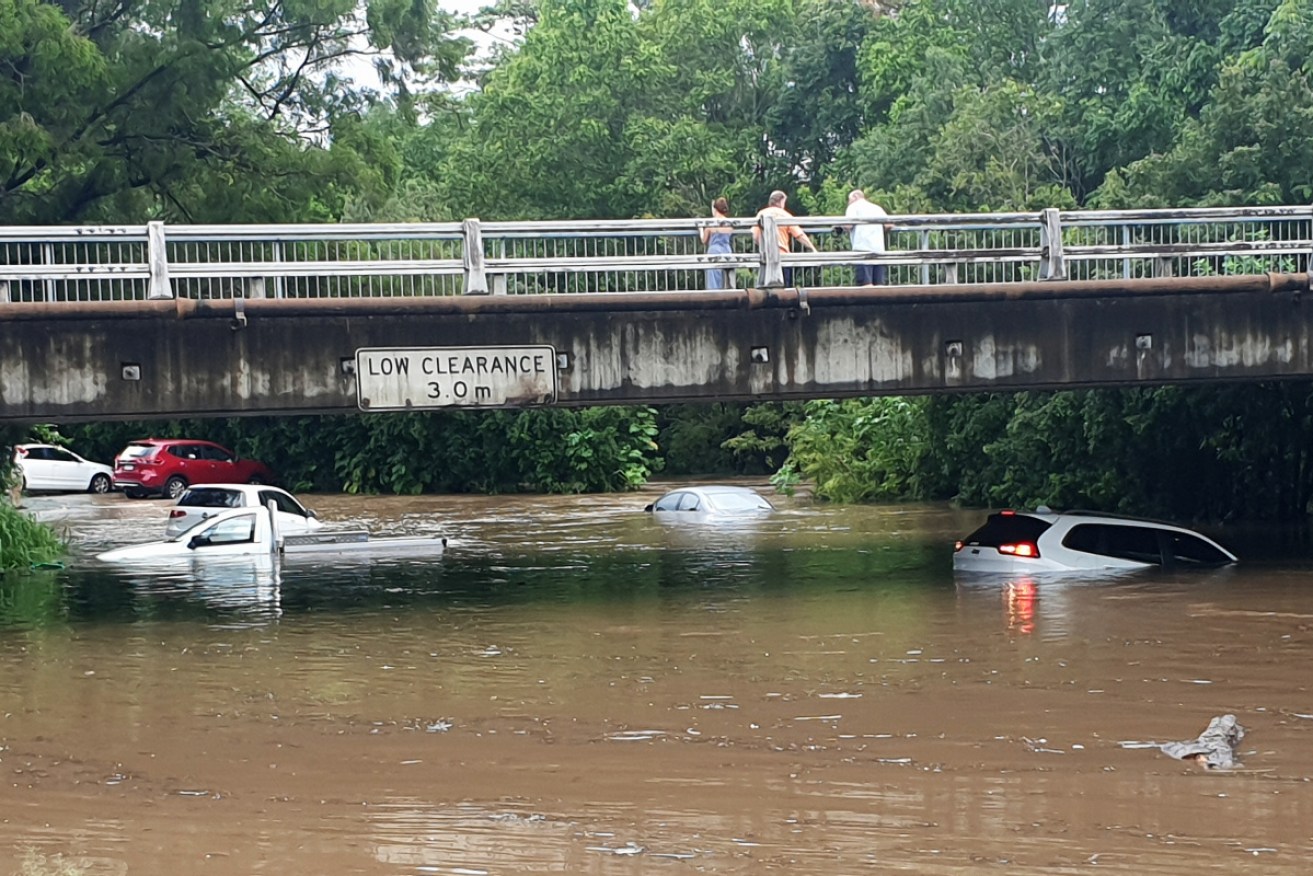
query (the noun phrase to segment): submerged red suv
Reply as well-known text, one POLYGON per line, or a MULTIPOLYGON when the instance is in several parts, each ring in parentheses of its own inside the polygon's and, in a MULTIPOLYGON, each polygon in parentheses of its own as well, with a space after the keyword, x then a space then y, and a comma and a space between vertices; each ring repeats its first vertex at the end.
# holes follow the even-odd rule
POLYGON ((189 485, 209 483, 236 483, 271 484, 275 482, 273 472, 264 464, 255 460, 237 458, 231 451, 213 442, 189 439, 164 439, 150 438, 131 441, 114 460, 114 486, 123 490, 127 497, 137 499, 156 494, 175 500, 189 485))

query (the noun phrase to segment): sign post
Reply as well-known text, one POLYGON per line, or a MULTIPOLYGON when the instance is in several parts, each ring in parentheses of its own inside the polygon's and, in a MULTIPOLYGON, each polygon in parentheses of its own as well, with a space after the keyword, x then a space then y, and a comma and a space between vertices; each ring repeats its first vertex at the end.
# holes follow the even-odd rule
POLYGON ((557 396, 557 363, 554 347, 544 346, 361 348, 356 351, 356 380, 358 405, 362 411, 390 411, 461 407, 503 408, 554 404, 557 396))

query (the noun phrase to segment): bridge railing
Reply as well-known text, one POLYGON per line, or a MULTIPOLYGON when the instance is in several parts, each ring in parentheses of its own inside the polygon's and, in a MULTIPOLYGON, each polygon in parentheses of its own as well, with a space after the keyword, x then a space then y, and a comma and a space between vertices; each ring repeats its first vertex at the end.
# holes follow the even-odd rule
MULTIPOLYGON (((845 286, 853 284, 853 264, 885 264, 891 285, 1002 283, 1041 279, 1135 279, 1149 277, 1307 270, 1313 245, 1313 207, 1293 207, 911 215, 889 216, 884 254, 857 253, 851 249, 850 230, 857 221, 843 217, 800 217, 795 220, 816 245, 817 252, 780 253, 753 241, 758 218, 715 220, 714 225, 732 227, 732 253, 707 255, 698 232, 712 220, 685 219, 387 224, 200 226, 0 227, 0 301, 74 302, 184 298, 327 298, 619 292, 688 292, 706 288, 708 269, 723 269, 732 288, 780 286, 787 267, 796 286, 845 286)), ((774 241, 774 229, 764 228, 761 240, 774 241)))

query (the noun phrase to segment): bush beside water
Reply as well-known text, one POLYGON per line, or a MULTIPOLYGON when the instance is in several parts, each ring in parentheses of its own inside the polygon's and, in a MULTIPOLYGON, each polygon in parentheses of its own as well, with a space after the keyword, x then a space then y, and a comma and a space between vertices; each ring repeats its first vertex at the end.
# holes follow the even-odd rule
POLYGON ((50 527, 35 520, 21 511, 7 504, 0 503, 0 570, 26 569, 40 563, 52 562, 59 559, 65 552, 65 545, 50 527))

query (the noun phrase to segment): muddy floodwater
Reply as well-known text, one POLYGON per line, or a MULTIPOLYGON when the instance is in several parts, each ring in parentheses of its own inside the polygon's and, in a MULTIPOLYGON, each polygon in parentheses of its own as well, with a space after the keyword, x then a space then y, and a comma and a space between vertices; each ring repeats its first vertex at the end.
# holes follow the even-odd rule
POLYGON ((1228 571, 1063 581, 954 579, 950 546, 984 516, 940 506, 833 507, 782 498, 773 517, 739 524, 667 526, 640 512, 653 493, 581 497, 304 497, 329 525, 448 537, 446 555, 115 570, 89 559, 95 551, 161 536, 168 505, 113 496, 31 497, 27 506, 68 533, 75 549, 66 568, 0 580, 0 876, 44 874, 451 874, 1087 874, 1310 873, 1313 864, 1313 552, 1297 534, 1210 528, 1245 561, 1228 571), (1235 770, 1213 770, 1165 756, 1154 744, 1189 739, 1227 712, 1246 728, 1235 770))

